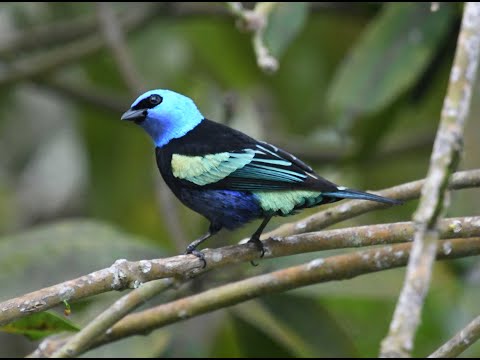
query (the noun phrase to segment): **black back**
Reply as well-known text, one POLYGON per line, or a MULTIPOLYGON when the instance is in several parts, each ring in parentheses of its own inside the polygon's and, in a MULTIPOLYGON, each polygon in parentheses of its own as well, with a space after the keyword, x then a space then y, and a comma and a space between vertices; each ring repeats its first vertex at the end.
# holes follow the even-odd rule
POLYGON ((190 188, 240 190, 248 191, 257 190, 311 190, 324 192, 337 190, 337 186, 316 174, 309 166, 287 152, 267 143, 258 141, 241 132, 219 123, 204 119, 199 125, 180 138, 174 139, 164 146, 156 148, 156 158, 159 169, 165 181, 177 196, 179 188, 184 187, 190 188), (284 159, 292 164, 287 170, 306 175, 304 180, 297 183, 236 177, 234 173, 218 182, 202 186, 197 185, 185 180, 175 178, 172 173, 171 166, 172 155, 177 154, 191 156, 200 156, 225 152, 240 152, 246 149, 259 149, 260 146, 268 151, 268 155, 273 159, 284 159))

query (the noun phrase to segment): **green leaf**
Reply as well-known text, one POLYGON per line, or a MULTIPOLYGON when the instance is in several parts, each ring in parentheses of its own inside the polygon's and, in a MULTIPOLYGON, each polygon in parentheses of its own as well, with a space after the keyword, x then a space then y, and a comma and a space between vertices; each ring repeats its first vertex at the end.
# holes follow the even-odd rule
POLYGON ((410 144, 421 134, 426 134, 431 133, 432 138, 438 123, 439 115, 447 85, 451 66, 451 58, 449 57, 437 63, 434 70, 436 72, 430 76, 428 84, 421 84, 426 88, 420 97, 410 94, 403 97, 390 106, 372 116, 363 117, 361 121, 357 121, 350 131, 355 134, 358 141, 357 146, 352 153, 353 160, 356 164, 362 161, 370 161, 370 156, 378 152, 379 144, 383 143, 387 144, 390 140, 383 140, 386 136, 401 143, 410 144), (401 129, 408 129, 408 133, 402 134, 401 129), (390 121, 384 121, 387 117, 390 121), (403 140, 398 138, 403 136, 403 140))
POLYGON ((332 81, 328 95, 328 103, 341 117, 356 116, 377 112, 386 107, 413 85, 431 61, 444 38, 454 17, 453 5, 447 4, 441 4, 440 8, 433 13, 430 9, 430 3, 391 3, 385 5, 382 11, 369 25, 343 63, 339 67, 332 81))
POLYGON ((17 320, 5 326, 0 327, 0 331, 15 334, 20 334, 25 336, 31 340, 38 340, 53 334, 65 331, 74 332, 78 331, 81 329, 72 322, 52 312, 46 311, 48 312, 35 313, 23 318, 17 320))
POLYGON ((263 34, 263 39, 266 46, 270 51, 271 54, 278 59, 285 51, 288 46, 295 38, 298 35, 305 25, 308 13, 308 3, 304 2, 287 2, 285 3, 277 3, 272 10, 269 16, 267 25, 263 34))

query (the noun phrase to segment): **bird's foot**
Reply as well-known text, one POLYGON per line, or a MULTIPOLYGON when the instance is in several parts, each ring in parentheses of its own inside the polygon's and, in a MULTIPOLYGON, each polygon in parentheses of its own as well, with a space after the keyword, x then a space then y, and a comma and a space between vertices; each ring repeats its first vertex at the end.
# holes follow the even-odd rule
POLYGON ((204 253, 200 251, 195 249, 194 247, 188 246, 185 252, 185 255, 191 254, 197 257, 203 264, 201 268, 203 269, 205 268, 207 264, 204 253))
MULTIPOLYGON (((249 243, 253 243, 261 253, 260 258, 263 258, 265 253, 265 249, 262 241, 257 237, 253 237, 247 242, 249 243)), ((254 266, 258 266, 258 264, 253 261, 250 261, 251 265, 254 266)))

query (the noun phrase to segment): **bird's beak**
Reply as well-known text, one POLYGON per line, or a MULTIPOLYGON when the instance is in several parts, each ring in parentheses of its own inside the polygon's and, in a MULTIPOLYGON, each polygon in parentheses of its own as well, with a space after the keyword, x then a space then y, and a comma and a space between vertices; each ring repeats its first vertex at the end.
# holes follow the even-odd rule
POLYGON ((125 120, 132 121, 140 122, 144 120, 147 114, 147 112, 145 109, 135 110, 130 109, 130 110, 127 111, 122 115, 121 120, 125 120))

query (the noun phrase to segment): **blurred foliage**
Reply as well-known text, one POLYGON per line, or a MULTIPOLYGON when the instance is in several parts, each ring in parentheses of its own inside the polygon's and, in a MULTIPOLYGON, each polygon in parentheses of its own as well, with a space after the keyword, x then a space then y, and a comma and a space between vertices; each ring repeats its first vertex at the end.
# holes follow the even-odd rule
POLYGON ((269 16, 267 25, 264 31, 264 40, 265 45, 273 56, 277 58, 283 55, 283 54, 291 43, 302 29, 306 23, 309 9, 308 8, 308 3, 304 2, 298 2, 294 3, 289 3, 278 5, 274 8, 269 16))
POLYGON ((123 233, 110 225, 89 220, 63 220, 47 225, 37 226, 32 230, 13 235, 3 236, 0 242, 0 263, 2 267, 0 274, 0 282, 2 286, 0 301, 5 301, 12 297, 20 295, 24 292, 30 292, 69 279, 75 278, 111 265, 119 258, 124 258, 128 255, 129 260, 138 260, 165 256, 165 252, 161 248, 152 246, 144 239, 123 233))
POLYGON ((349 55, 336 72, 331 84, 328 100, 332 108, 351 114, 356 117, 371 113, 378 112, 386 107, 407 89, 411 87, 432 60, 444 38, 453 19, 453 7, 444 5, 435 12, 431 12, 429 2, 417 5, 405 4, 387 4, 362 34, 349 55))
MULTIPOLYGON (((441 2, 435 10, 430 3, 387 4, 377 3, 278 3, 264 34, 266 44, 281 66, 276 74, 266 75, 257 66, 250 34, 240 31, 223 3, 114 3, 120 19, 146 6, 149 16, 127 30, 127 46, 144 89, 169 88, 193 97, 206 117, 229 124, 256 137, 276 143, 309 162, 322 176, 357 189, 377 189, 424 177, 447 84, 463 6, 441 2), (233 102, 233 118, 224 120, 226 97, 233 102)), ((1 296, 2 300, 108 266, 119 258, 137 259, 173 255, 185 245, 176 243, 159 194, 166 191, 156 168, 152 144, 143 132, 119 119, 137 95, 129 89, 108 46, 87 52, 45 72, 32 72, 40 61, 27 61, 53 50, 59 51, 78 40, 101 39, 95 3, 5 3, 0 6, 0 236, 1 296), (33 76, 7 81, 26 61, 33 76)), ((385 335, 403 279, 402 268, 347 281, 319 285, 270 296, 158 330, 145 339, 132 338, 93 351, 87 356, 284 356, 377 356, 381 339, 385 335)), ((415 347, 417 356, 426 356, 478 313, 478 260, 472 259, 438 264, 415 347)), ((177 213, 187 242, 204 232, 207 222, 174 199, 169 207, 177 213)), ((368 214, 342 224, 349 225, 408 220, 417 203, 412 202, 402 207, 368 214)), ((111 294, 72 305, 72 321, 83 325, 120 295, 111 294)), ((0 333, 0 357, 23 356, 37 346, 17 335, 0 333)), ((478 210, 479 192, 472 190, 453 194, 449 216, 469 215, 478 210)), ((479 167, 478 121, 468 122, 463 168, 479 167)), ((191 292, 250 273, 247 265, 195 280, 191 292)), ((257 223, 233 233, 224 233, 208 242, 211 248, 249 236, 257 223)), ((266 261, 255 272, 302 261, 319 254, 312 254, 266 261)), ((478 90, 473 97, 472 120, 480 113, 478 90)), ((316 212, 312 208, 293 218, 272 220, 272 226, 316 212)), ((480 356, 478 344, 464 354, 470 356, 480 356)))

